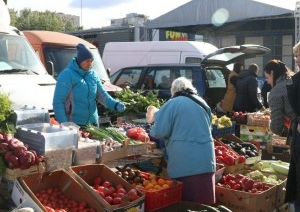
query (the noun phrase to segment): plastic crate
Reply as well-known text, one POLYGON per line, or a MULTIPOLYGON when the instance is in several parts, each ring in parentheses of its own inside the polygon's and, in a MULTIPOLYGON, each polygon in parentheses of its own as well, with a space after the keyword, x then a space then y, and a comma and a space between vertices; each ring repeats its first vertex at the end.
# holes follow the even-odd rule
POLYGON ((228 127, 220 128, 217 127, 217 125, 212 125, 212 135, 213 137, 217 137, 228 134, 235 134, 235 127, 236 123, 234 122, 232 122, 232 126, 228 127))
POLYGON ((73 146, 77 146, 78 139, 78 135, 77 130, 67 127, 55 125, 48 123, 37 123, 35 124, 31 124, 21 125, 17 127, 16 137, 25 143, 29 145, 31 149, 35 150, 38 154, 43 155, 47 151, 52 151, 56 149, 73 148, 73 146))
POLYGON ((37 108, 34 106, 29 106, 25 105, 25 106, 19 109, 15 109, 13 115, 13 121, 15 125, 15 126, 28 124, 43 123, 49 123, 50 121, 50 117, 49 112, 45 109, 41 108, 37 108))
POLYGON ((178 181, 175 181, 175 185, 172 186, 168 188, 163 189, 156 191, 146 191, 145 194, 145 211, 148 212, 156 211, 160 209, 176 203, 181 201, 182 193, 182 183, 178 181))

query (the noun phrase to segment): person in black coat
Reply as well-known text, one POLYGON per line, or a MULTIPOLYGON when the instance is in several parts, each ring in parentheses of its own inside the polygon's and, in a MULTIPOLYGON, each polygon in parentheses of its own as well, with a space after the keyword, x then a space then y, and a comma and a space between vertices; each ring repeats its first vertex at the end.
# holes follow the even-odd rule
POLYGON ((235 84, 236 86, 236 97, 234 102, 233 109, 234 111, 249 112, 254 112, 257 110, 263 110, 265 109, 261 102, 259 100, 257 95, 258 85, 257 79, 258 65, 256 64, 251 64, 248 69, 248 70, 242 72, 237 76, 235 84))

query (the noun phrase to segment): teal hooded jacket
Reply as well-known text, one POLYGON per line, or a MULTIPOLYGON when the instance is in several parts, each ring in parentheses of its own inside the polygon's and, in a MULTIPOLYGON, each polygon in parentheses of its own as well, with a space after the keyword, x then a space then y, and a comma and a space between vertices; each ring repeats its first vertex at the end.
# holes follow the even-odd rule
POLYGON ((101 82, 98 76, 94 70, 86 71, 80 68, 76 61, 76 58, 73 58, 65 69, 58 76, 54 94, 53 102, 53 106, 55 117, 59 123, 68 122, 73 122, 80 126, 85 126, 90 124, 97 125, 99 123, 97 106, 96 104, 96 100, 106 107, 115 111, 118 101, 111 97, 103 87, 101 82))

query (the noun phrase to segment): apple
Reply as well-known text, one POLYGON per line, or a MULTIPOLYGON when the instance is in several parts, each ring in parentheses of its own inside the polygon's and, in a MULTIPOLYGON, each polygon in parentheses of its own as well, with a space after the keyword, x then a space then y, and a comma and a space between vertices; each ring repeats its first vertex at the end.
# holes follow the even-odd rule
POLYGON ((98 191, 98 194, 103 198, 105 198, 105 196, 104 192, 100 191, 98 191))
POLYGON ((108 188, 109 194, 110 195, 114 193, 115 193, 116 189, 112 186, 108 188))
POLYGON ((106 196, 105 199, 109 204, 112 204, 113 202, 113 198, 110 196, 106 196))
POLYGON ((112 199, 114 200, 113 201, 112 204, 115 205, 122 203, 121 202, 121 197, 116 197, 112 199))
POLYGON ((123 188, 119 188, 118 190, 117 188, 117 193, 121 193, 126 194, 127 193, 125 189, 123 188))
POLYGON ((109 189, 105 187, 104 187, 102 192, 103 192, 105 196, 110 196, 109 189))
POLYGON ((139 198, 137 197, 139 197, 136 189, 130 189, 127 193, 128 196, 130 201, 134 201, 135 200, 139 198))
POLYGON ((234 112, 233 115, 234 117, 238 117, 239 116, 239 112, 234 112))
POLYGON ((96 185, 101 185, 102 183, 102 178, 98 176, 93 179, 93 183, 94 187, 96 185))
POLYGON ((121 184, 118 184, 116 187, 117 191, 119 188, 123 188, 125 187, 121 184))
POLYGON ((108 181, 104 181, 102 185, 104 187, 108 188, 112 186, 112 183, 108 181))
POLYGON ((102 186, 98 186, 97 189, 99 192, 103 192, 104 187, 102 186))

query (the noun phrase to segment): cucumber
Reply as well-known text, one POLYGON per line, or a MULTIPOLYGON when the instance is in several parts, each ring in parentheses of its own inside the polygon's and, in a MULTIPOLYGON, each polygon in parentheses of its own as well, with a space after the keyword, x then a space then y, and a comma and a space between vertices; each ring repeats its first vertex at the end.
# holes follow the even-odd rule
POLYGON ((209 205, 201 204, 202 207, 209 212, 220 212, 218 209, 209 205))
POLYGON ((279 163, 271 163, 271 168, 272 168, 277 172, 281 174, 288 175, 289 168, 290 167, 279 163))
POLYGON ((233 211, 223 205, 218 205, 217 209, 221 212, 231 212, 233 211))

